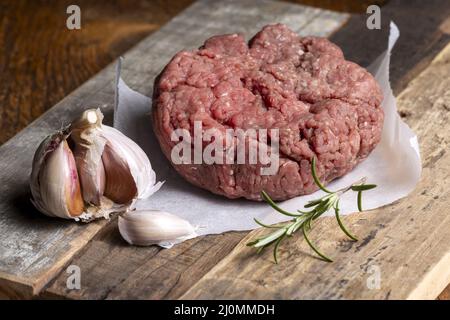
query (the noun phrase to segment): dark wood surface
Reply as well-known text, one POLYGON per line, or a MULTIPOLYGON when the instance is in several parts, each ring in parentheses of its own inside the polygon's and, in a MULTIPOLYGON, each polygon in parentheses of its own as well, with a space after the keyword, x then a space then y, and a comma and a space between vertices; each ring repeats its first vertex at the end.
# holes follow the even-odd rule
MULTIPOLYGON (((192 0, 103 0, 96 1, 80 0, 75 3, 80 6, 82 15, 82 30, 70 31, 66 28, 66 7, 74 2, 69 0, 44 1, 40 0, 0 0, 0 144, 5 142, 43 113, 146 36, 158 29, 170 19, 194 1, 192 0)), ((347 12, 363 12, 369 3, 382 3, 386 0, 371 1, 367 0, 358 1, 348 0, 341 1, 322 0, 291 0, 290 2, 304 3, 310 5, 347 12)))
MULTIPOLYGON (((98 220, 87 225, 48 218, 38 213, 31 204, 28 183, 31 162, 36 146, 44 137, 79 115, 82 109, 94 106, 100 106, 105 115, 105 120, 111 120, 114 97, 115 64, 111 64, 63 99, 35 121, 0 147, 0 296, 25 297, 42 292, 43 286, 56 277, 65 265, 72 263, 75 254, 83 250, 95 234, 105 226, 107 220, 98 220)), ((256 33, 261 27, 274 21, 284 21, 295 31, 327 36, 341 27, 347 20, 349 15, 316 8, 266 0, 231 0, 226 2, 211 0, 200 0, 182 12, 174 19, 124 54, 125 62, 122 69, 122 75, 130 86, 148 96, 152 95, 153 80, 171 57, 177 52, 185 48, 193 48, 202 43, 207 35, 224 33, 239 32, 245 33, 248 37, 256 33), (259 5, 255 11, 255 4, 259 5)), ((123 264, 130 263, 128 270, 139 267, 135 262, 145 260, 129 259, 134 251, 130 248, 123 248, 116 253, 114 260, 105 260, 110 263, 92 270, 99 272, 93 287, 84 282, 83 289, 93 293, 99 290, 99 280, 102 285, 107 286, 106 281, 100 280, 115 272, 108 272, 109 268, 117 269, 117 264, 123 265, 119 269, 127 269, 123 264)), ((141 259, 148 253, 151 260, 154 248, 142 248, 138 252, 141 259)), ((181 255, 176 262, 181 264, 179 269, 173 267, 164 269, 174 271, 185 269, 181 255)), ((101 242, 93 242, 93 250, 86 251, 95 255, 101 242)), ((154 265, 165 265, 168 259, 161 261, 157 254, 154 265)), ((177 278, 178 274, 171 273, 174 277, 166 277, 167 284, 177 278)), ((83 261, 98 261, 98 256, 92 256, 83 261)), ((213 240, 207 236, 204 241, 214 246, 213 240)), ((217 256, 228 254, 227 248, 224 244, 224 249, 217 256)), ((132 280, 134 273, 129 272, 123 276, 132 280)), ((207 258, 207 266, 212 267, 215 262, 207 258)), ((197 266, 197 271, 203 272, 208 269, 197 266)), ((221 241, 230 241, 227 233, 221 241)), ((82 264, 81 269, 90 268, 82 264)), ((160 149, 156 144, 155 153, 160 149)), ((193 245, 193 241, 184 245, 193 245)))
MULTIPOLYGON (((192 1, 79 1, 83 17, 82 31, 68 31, 65 27, 65 9, 70 2, 66 1, 45 2, 35 1, 5 1, 0 1, 0 106, 1 122, 0 143, 4 142, 65 96, 147 35, 154 31, 189 4, 192 1)), ((382 19, 384 27, 392 17, 403 33, 393 57, 392 75, 394 91, 399 94, 410 81, 426 68, 434 57, 449 41, 449 25, 450 3, 446 1, 391 1, 383 7, 382 19)), ((182 255, 181 265, 187 273, 175 282, 177 290, 156 293, 157 297, 177 298, 185 291, 192 279, 203 276, 188 267, 194 265, 201 271, 202 267, 211 268, 202 257, 206 244, 214 253, 214 243, 226 245, 220 254, 216 253, 218 262, 244 237, 246 233, 233 233, 226 236, 212 236, 194 241, 175 250, 165 252, 167 261, 182 255)), ((360 24, 364 22, 364 15, 354 15, 342 30, 333 35, 331 39, 343 47, 347 57, 364 65, 373 59, 377 49, 385 44, 377 33, 385 31, 360 32, 360 24)), ((356 12, 367 6, 356 3, 335 5, 336 1, 312 1, 303 1, 318 6, 328 5, 338 10, 356 12)), ((109 226, 86 248, 87 252, 115 242, 108 230, 115 226, 109 226)), ((83 261, 84 265, 90 265, 96 261, 83 261)), ((442 294, 440 298, 448 298, 448 291, 442 294)), ((159 271, 163 278, 165 271, 162 267, 159 271)), ((105 254, 105 261, 114 258, 105 254)), ((105 297, 101 290, 96 297, 105 297)), ((141 279, 138 275, 132 280, 137 282, 141 279)), ((117 270, 120 282, 120 273, 127 270, 117 270)), ((78 259, 91 256, 87 254, 78 259)), ((410 116, 406 110, 404 116, 410 116)), ((137 252, 135 258, 140 259, 137 252)))
MULTIPOLYGON (((137 251, 124 246, 108 259, 101 259, 102 266, 89 267, 89 261, 98 261, 97 254, 103 250, 98 247, 105 241, 112 241, 112 237, 103 237, 104 241, 92 243, 93 250, 86 250, 85 244, 105 225, 106 220, 98 220, 87 225, 48 218, 38 214, 29 201, 28 180, 32 157, 36 146, 43 137, 79 115, 87 106, 100 106, 107 119, 111 119, 114 96, 115 63, 110 65, 75 90, 22 131, 0 147, 0 295, 22 297, 41 292, 42 287, 64 270, 65 265, 74 263, 74 254, 83 251, 91 255, 78 263, 81 269, 90 269, 91 278, 85 276, 83 284, 84 297, 88 298, 90 293, 96 296, 100 282, 106 292, 118 287, 116 269, 129 270, 121 279, 124 288, 137 273, 131 271, 142 267, 137 262, 146 263, 145 257, 154 261, 154 265, 170 265, 171 269, 164 267, 167 283, 174 281, 191 266, 183 263, 184 253, 171 257, 174 262, 168 263, 168 258, 158 259, 165 256, 165 251, 155 256, 155 248, 141 248, 137 251), (17 288, 19 284, 27 290, 17 288)), ((122 76, 135 89, 148 96, 152 95, 153 80, 171 57, 179 50, 196 47, 212 34, 242 32, 249 36, 255 34, 263 25, 277 21, 285 21, 294 31, 328 36, 341 27, 348 19, 349 15, 320 9, 281 2, 253 0, 236 0, 224 2, 212 0, 201 0, 191 6, 166 25, 124 54, 125 62, 122 69, 122 76)), ((206 261, 201 265, 193 264, 199 275, 215 265, 214 255, 200 256, 206 261)), ((154 284, 161 280, 158 274, 159 268, 146 275, 146 280, 154 284), (152 276, 158 277, 152 282, 152 276)), ((227 254, 231 248, 225 245, 216 257, 227 254)), ((187 255, 193 242, 188 242, 181 247, 187 255)), ((231 234, 225 234, 221 238, 224 244, 231 241, 231 234)), ((205 237, 203 243, 213 242, 215 238, 205 237)), ((158 287, 155 293, 170 289, 158 287)), ((139 285, 146 285, 146 281, 138 281, 139 285)), ((160 149, 156 144, 155 153, 160 149)), ((186 280, 196 279, 190 276, 186 280)))
POLYGON ((158 28, 190 4, 192 0, 163 1, 115 0, 91 1, 87 0, 75 1, 81 8, 81 30, 69 31, 66 27, 66 9, 73 1, 0 0, 0 144, 3 143, 103 68, 146 36, 158 28))
POLYGON ((450 204, 450 155, 446 152, 450 143, 449 109, 450 103, 450 45, 447 45, 437 58, 396 97, 399 108, 412 112, 405 120, 418 136, 423 162, 422 176, 414 191, 406 197, 386 206, 368 212, 356 213, 345 217, 345 222, 361 240, 355 243, 346 239, 333 217, 323 218, 315 227, 313 238, 322 250, 333 254, 335 261, 329 264, 309 257, 312 252, 305 242, 298 238, 283 244, 278 255, 282 262, 277 265, 270 263, 272 256, 271 249, 257 256, 245 246, 247 242, 268 232, 264 230, 253 230, 229 255, 198 281, 183 295, 182 299, 216 298, 237 299, 269 299, 273 298, 290 299, 435 299, 450 281, 450 224, 449 208, 450 204), (379 288, 367 287, 371 272, 379 270, 380 284, 379 288))

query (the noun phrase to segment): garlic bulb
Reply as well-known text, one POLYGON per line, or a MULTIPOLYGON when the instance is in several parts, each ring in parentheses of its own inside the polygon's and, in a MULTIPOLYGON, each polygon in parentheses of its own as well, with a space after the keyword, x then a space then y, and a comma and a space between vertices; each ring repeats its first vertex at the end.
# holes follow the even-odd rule
POLYGON ((156 244, 166 248, 180 242, 197 236, 195 228, 187 221, 175 215, 166 212, 155 210, 141 210, 137 211, 129 211, 118 217, 118 225, 120 233, 125 240, 130 244, 144 246, 156 244))
POLYGON ((114 128, 102 124, 103 116, 99 109, 90 109, 85 111, 79 119, 61 131, 47 137, 41 144, 35 154, 30 183, 34 206, 42 212, 50 216, 87 221, 101 217, 108 218, 111 213, 125 211, 132 207, 136 199, 147 198, 161 187, 161 182, 156 183, 156 175, 145 152, 133 141, 114 128))

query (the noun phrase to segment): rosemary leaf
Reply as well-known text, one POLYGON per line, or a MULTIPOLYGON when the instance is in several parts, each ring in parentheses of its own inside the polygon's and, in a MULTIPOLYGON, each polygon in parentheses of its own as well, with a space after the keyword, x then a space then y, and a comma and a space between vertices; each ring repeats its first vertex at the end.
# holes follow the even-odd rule
POLYGON ((297 229, 302 225, 303 221, 299 220, 295 221, 289 228, 287 228, 286 234, 287 236, 291 236, 296 229, 297 229))
POLYGON ((306 242, 317 255, 323 260, 331 263, 333 260, 321 252, 309 239, 307 233, 311 230, 313 222, 319 217, 333 208, 337 222, 342 231, 352 240, 357 241, 357 238, 348 231, 342 222, 340 218, 339 200, 341 195, 351 190, 357 192, 357 202, 359 211, 362 211, 362 192, 376 187, 376 185, 370 184, 365 184, 366 178, 363 178, 349 186, 333 192, 324 187, 317 175, 315 164, 315 158, 312 158, 311 169, 313 178, 318 187, 327 194, 319 199, 310 201, 303 207, 311 209, 308 211, 297 210, 298 213, 292 213, 285 210, 278 206, 270 197, 266 192, 262 191, 261 196, 273 209, 282 214, 294 218, 282 225, 267 225, 256 219, 254 219, 256 223, 262 227, 269 229, 277 229, 277 230, 265 236, 250 242, 246 245, 257 248, 258 253, 268 246, 274 244, 273 256, 276 264, 278 260, 277 252, 282 241, 285 237, 289 237, 301 229, 306 242))
POLYGON ((282 228, 282 226, 270 225, 265 224, 259 221, 258 219, 254 218, 254 221, 259 225, 266 228, 274 228, 279 229, 277 228, 282 228))
POLYGON ((296 211, 302 214, 298 216, 313 214, 311 213, 315 212, 315 209, 311 209, 313 210, 307 211, 298 210, 296 211))
POLYGON ((333 206, 333 202, 329 199, 319 204, 321 205, 318 205, 315 213, 312 218, 313 221, 329 210, 333 206))
POLYGON ((315 163, 315 157, 313 157, 312 162, 312 166, 311 171, 312 169, 312 175, 315 182, 318 187, 322 190, 327 193, 333 193, 333 192, 326 189, 320 181, 317 175, 315 163))
POLYGON ((259 239, 255 240, 254 240, 246 243, 246 246, 254 246, 258 243, 259 239))
POLYGON ((284 215, 289 216, 296 217, 301 216, 298 214, 294 214, 286 211, 279 207, 268 195, 265 191, 262 191, 261 194, 264 200, 277 211, 284 215))
POLYGON ((277 254, 279 246, 282 240, 284 239, 285 235, 282 235, 275 243, 273 255, 275 263, 278 264, 277 254))
POLYGON ((276 240, 280 237, 285 234, 286 230, 287 229, 280 229, 276 231, 268 235, 268 236, 258 240, 256 244, 252 245, 255 247, 259 247, 264 246, 270 244, 276 240))
POLYGON ((317 254, 324 260, 328 262, 333 262, 333 260, 322 253, 314 246, 307 236, 307 231, 306 233, 305 227, 302 228, 303 234, 303 235, 305 239, 308 244, 313 250, 316 254, 317 254))
POLYGON ((377 186, 374 184, 366 184, 368 185, 363 184, 361 185, 355 185, 351 186, 351 190, 356 191, 364 191, 372 189, 373 189, 377 186))
POLYGON ((341 220, 339 215, 339 211, 338 204, 339 200, 337 200, 336 204, 334 207, 336 219, 338 223, 339 226, 344 233, 351 239, 355 241, 358 241, 358 239, 347 230, 343 224, 341 220))
POLYGON ((323 200, 321 199, 316 199, 318 200, 310 201, 305 205, 304 204, 304 208, 308 208, 313 207, 319 204, 321 204, 319 203, 323 200))
POLYGON ((357 203, 358 209, 361 213, 363 211, 362 206, 362 191, 358 191, 357 198, 357 203))

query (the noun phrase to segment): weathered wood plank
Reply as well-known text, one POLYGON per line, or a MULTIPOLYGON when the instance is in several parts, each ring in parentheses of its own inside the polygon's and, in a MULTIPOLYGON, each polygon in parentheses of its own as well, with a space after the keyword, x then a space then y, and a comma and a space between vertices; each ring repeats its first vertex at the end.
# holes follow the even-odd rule
POLYGON ((64 27, 67 16, 66 10, 71 1, 38 1, 17 0, 0 2, 0 144, 5 142, 43 113, 101 70, 120 55, 154 31, 194 1, 192 0, 158 1, 149 0, 135 1, 110 0, 106 1, 77 0, 76 4, 82 9, 81 30, 70 31, 64 27))
MULTIPOLYGON (((0 278, 2 282, 0 289, 0 296, 10 296, 27 297, 38 292, 49 280, 53 278, 56 272, 102 228, 106 221, 100 221, 87 225, 58 220, 45 217, 37 212, 29 201, 30 197, 28 182, 32 159, 35 149, 43 137, 78 115, 83 106, 90 104, 112 107, 112 97, 109 101, 104 99, 99 100, 100 92, 107 91, 104 84, 114 80, 113 68, 109 68, 98 75, 95 79, 90 81, 72 93, 70 97, 66 98, 0 148, 0 278)), ((111 85, 111 95, 113 91, 111 85)))
MULTIPOLYGON (((132 51, 125 55, 124 77, 131 86, 146 94, 151 96, 153 79, 172 55, 182 48, 199 46, 208 35, 232 32, 242 32, 249 38, 263 25, 276 21, 281 21, 293 27, 296 31, 308 34, 320 33, 317 27, 322 21, 320 34, 329 34, 345 22, 347 16, 313 8, 309 8, 282 3, 260 2, 256 11, 254 1, 209 2, 207 7, 201 1, 187 10, 184 15, 178 17, 147 40, 142 42, 132 51), (190 30, 187 38, 184 30, 190 30), (258 23, 253 21, 256 16, 258 23)), ((84 280, 85 288, 79 292, 67 290, 64 285, 68 274, 62 273, 51 287, 46 291, 45 295, 61 295, 72 298, 86 297, 93 298, 112 298, 127 297, 154 298, 177 298, 219 261, 234 247, 244 235, 243 233, 234 233, 227 235, 205 237, 199 243, 196 239, 180 245, 166 253, 164 251, 156 255, 154 248, 146 250, 141 248, 136 252, 146 258, 137 264, 132 258, 130 264, 121 268, 129 268, 119 284, 116 277, 110 275, 117 266, 118 261, 123 262, 119 254, 112 259, 102 259, 103 268, 97 269, 88 267, 97 257, 98 252, 104 252, 104 241, 95 242, 78 258, 74 259, 73 263, 89 270, 89 278, 84 280), (103 290, 94 285, 100 280, 105 284, 103 290), (185 259, 196 260, 192 265, 186 265, 185 259), (149 260, 151 265, 160 266, 156 268, 148 268, 149 260), (161 280, 162 269, 165 275, 161 280), (215 254, 204 254, 211 251, 215 254)), ((124 249, 122 255, 131 255, 134 249, 124 249)))
MULTIPOLYGON (((222 234, 217 246, 214 237, 208 245, 203 246, 204 253, 191 249, 190 245, 197 246, 196 239, 184 244, 187 248, 179 248, 176 255, 163 262, 149 250, 146 254, 153 263, 165 265, 161 269, 146 271, 147 263, 144 268, 138 262, 133 270, 120 285, 110 290, 109 286, 116 286, 114 280, 104 270, 90 269, 96 275, 83 280, 82 288, 83 294, 67 290, 64 285, 68 275, 63 272, 44 294, 54 297, 85 298, 94 297, 117 298, 131 297, 148 298, 177 298, 181 296, 185 298, 197 297, 222 298, 228 297, 249 298, 263 297, 268 298, 295 298, 297 293, 291 288, 283 296, 284 288, 281 284, 289 281, 301 293, 310 289, 299 280, 315 274, 315 269, 310 270, 311 274, 303 272, 295 273, 295 269, 309 263, 316 263, 304 243, 297 243, 284 248, 283 265, 289 264, 287 270, 279 272, 280 267, 272 265, 270 256, 256 257, 253 252, 243 248, 242 255, 236 256, 237 248, 230 257, 225 259, 200 282, 197 296, 195 287, 184 296, 183 291, 196 282, 201 274, 209 271, 222 256, 226 255, 245 234, 222 234), (269 275, 280 273, 276 278, 272 277, 266 281, 260 273, 251 278, 253 271, 262 266, 269 275), (229 290, 229 285, 236 285, 236 292, 232 296, 219 291, 223 284, 223 291, 229 290), (220 248, 221 253, 207 258, 210 247, 220 248), (200 260, 187 269, 185 265, 186 259, 200 260), (159 277, 163 268, 170 268, 163 280, 159 277), (186 275, 198 268, 202 269, 191 277, 186 275), (233 264, 232 271, 225 267, 228 262, 233 264), (245 268, 249 269, 248 274, 238 273, 245 268), (100 281, 105 284, 106 289, 98 285, 100 281), (276 291, 272 286, 281 282, 276 291), (181 279, 181 286, 173 279, 181 279), (208 294, 210 284, 214 292, 208 294), (96 290, 101 291, 102 295, 96 294, 96 290)), ((396 228, 384 230, 386 215, 396 214, 398 210, 409 210, 408 206, 400 207, 396 205, 387 209, 385 215, 378 214, 381 210, 345 218, 349 226, 355 224, 353 228, 363 240, 356 244, 344 240, 332 219, 323 219, 318 226, 317 235, 321 235, 319 239, 330 239, 318 243, 329 253, 337 251, 341 262, 336 268, 349 268, 350 272, 338 284, 338 288, 343 286, 351 280, 356 281, 357 285, 349 285, 345 295, 334 293, 333 272, 320 278, 316 277, 307 285, 323 290, 322 295, 315 296, 311 293, 311 298, 330 297, 346 297, 363 298, 368 295, 360 294, 360 289, 368 291, 365 283, 370 275, 371 262, 377 263, 382 252, 386 250, 384 241, 397 232, 396 228), (342 263, 372 243, 374 249, 378 243, 381 253, 366 254, 361 257, 359 266, 354 262, 342 263), (351 265, 356 265, 356 269, 351 269, 351 265)), ((384 48, 386 39, 378 32, 365 29, 365 15, 353 17, 348 24, 333 35, 331 39, 342 45, 348 56, 357 61, 366 64, 378 55, 380 48, 384 48)), ((417 30, 420 36, 403 32, 399 42, 409 50, 418 51, 426 59, 421 62, 420 57, 400 53, 394 54, 393 64, 401 67, 403 62, 410 66, 418 63, 422 69, 442 44, 428 46, 430 35, 417 30)), ((391 6, 398 7, 398 2, 392 1, 383 10, 383 20, 386 24, 392 14, 402 30, 410 24, 408 12, 393 10, 391 6)), ((148 82, 132 76, 142 67, 142 62, 138 65, 129 63, 127 81, 144 93, 151 93, 151 76, 147 75, 148 82)), ((426 30, 437 30, 445 17, 445 8, 439 12, 436 1, 432 6, 432 11, 437 13, 432 18, 419 15, 417 23, 427 25, 426 30)), ((92 265, 86 262, 95 259, 97 252, 102 247, 96 240, 89 248, 72 262, 84 269, 92 265)), ((390 285, 389 272, 382 271, 381 280, 382 287, 377 297, 390 298, 402 293, 390 293, 385 288, 390 285)), ((442 209, 433 205, 435 193, 417 194, 417 201, 423 201, 422 207, 428 205, 432 211, 442 209)), ((122 254, 102 263, 102 268, 113 270, 119 267, 126 256, 122 254)), ((394 88, 402 88, 402 68, 393 67, 394 88)), ((397 257, 384 258, 391 263, 400 266, 411 258, 397 257)), ((409 228, 414 228, 414 221, 404 221, 399 218, 393 224, 397 227, 407 223, 409 228)), ((409 274, 410 287, 417 283, 414 274, 409 274)), ((410 238, 403 239, 395 238, 394 244, 408 242, 410 238)), ((400 110, 404 115, 410 117, 410 107, 400 110)), ((441 287, 440 283, 433 288, 437 296, 441 287)), ((442 32, 437 36, 442 42, 446 34, 442 32)), ((435 175, 428 179, 428 184, 435 179, 435 175)), ((198 42, 206 36, 200 35, 198 42)), ((414 231, 409 230, 411 238, 414 231)), ((421 245, 418 240, 414 244, 421 245)), ((127 55, 128 63, 131 58, 127 55)), ((436 33, 431 32, 434 38, 436 33)))
POLYGON ((393 86, 393 90, 396 95, 402 92, 408 83, 427 67, 431 61, 446 45, 450 40, 450 6, 447 0, 433 0, 427 1, 413 0, 409 1, 397 0, 389 0, 381 9, 381 30, 370 30, 366 28, 367 14, 352 15, 343 29, 332 35, 330 39, 342 48, 347 59, 354 61, 363 66, 367 66, 378 56, 380 49, 386 47, 385 40, 388 34, 390 21, 394 21, 399 28, 401 34, 393 52, 390 73, 390 79, 393 86))
POLYGON ((191 285, 197 281, 217 263, 225 257, 243 237, 244 233, 232 233, 224 235, 213 235, 197 238, 180 244, 169 250, 163 250, 155 246, 143 248, 130 246, 120 237, 116 223, 111 223, 93 240, 89 243, 81 255, 75 258, 71 263, 80 267, 81 271, 81 290, 71 290, 66 287, 67 274, 63 272, 57 278, 50 288, 40 296, 46 298, 62 297, 74 299, 168 299, 176 299, 189 289, 191 285))
POLYGON ((345 218, 345 222, 362 240, 356 243, 345 241, 333 218, 322 219, 314 232, 314 239, 325 252, 333 254, 336 262, 329 264, 310 257, 311 252, 303 240, 291 241, 281 248, 281 264, 275 266, 271 261, 272 257, 270 251, 258 256, 245 246, 245 242, 265 231, 257 230, 245 237, 232 253, 207 274, 181 298, 187 299, 208 298, 238 298, 327 299, 331 298, 360 299, 435 299, 450 281, 450 214, 450 156, 448 152, 450 141, 449 113, 450 109, 450 44, 436 58, 431 65, 398 96, 398 107, 407 115, 406 120, 418 135, 423 159, 423 172, 421 181, 414 192, 406 198, 383 208, 345 218), (380 288, 368 286, 379 270, 380 288))
MULTIPOLYGON (((47 218, 37 213, 29 202, 28 181, 33 153, 43 137, 71 120, 87 107, 98 106, 104 108, 107 118, 111 120, 111 108, 113 104, 113 90, 114 66, 111 65, 83 85, 0 148, 0 266, 1 296, 18 297, 27 297, 40 291, 73 257, 100 230, 107 224, 104 220, 87 225, 47 218)), ((148 95, 152 93, 153 79, 174 53, 181 49, 199 46, 208 35, 229 32, 242 32, 251 36, 264 24, 280 21, 285 23, 297 30, 303 30, 312 22, 320 18, 320 14, 326 14, 326 19, 319 30, 324 34, 330 33, 345 22, 349 15, 323 11, 319 9, 299 6, 280 2, 247 0, 243 1, 220 1, 204 0, 196 3, 157 32, 139 44, 125 56, 123 76, 131 86, 148 95)), ((206 242, 212 249, 218 244, 209 238, 190 242, 195 253, 197 241, 203 246, 206 242)), ((160 292, 161 295, 181 295, 179 288, 169 293, 160 292)), ((232 238, 227 238, 226 245, 233 245, 232 238)), ((189 243, 179 250, 189 249, 189 243)), ((155 248, 145 253, 152 255, 155 248)), ((123 263, 118 256, 116 263, 123 263)), ((216 236, 219 242, 224 237, 216 236)), ((184 288, 181 281, 180 288, 184 288)))

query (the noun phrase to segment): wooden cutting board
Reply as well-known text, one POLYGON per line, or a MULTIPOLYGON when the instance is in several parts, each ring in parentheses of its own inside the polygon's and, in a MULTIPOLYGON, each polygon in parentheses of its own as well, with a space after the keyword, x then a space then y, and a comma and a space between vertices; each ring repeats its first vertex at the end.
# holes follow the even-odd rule
MULTIPOLYGON (((399 95, 399 108, 407 115, 406 120, 419 136, 424 165, 423 180, 412 195, 390 206, 345 218, 362 240, 356 244, 344 240, 333 219, 323 218, 317 226, 318 245, 326 251, 334 253, 336 262, 328 264, 314 258, 301 239, 289 241, 281 249, 281 265, 273 265, 270 254, 255 255, 244 243, 261 232, 233 233, 195 238, 166 251, 156 247, 131 247, 120 238, 115 220, 94 222, 88 225, 48 218, 38 214, 29 201, 28 179, 33 154, 37 145, 45 135, 67 123, 87 107, 100 106, 106 110, 106 118, 110 121, 114 95, 114 66, 111 65, 80 87, 0 148, 0 296, 14 298, 34 296, 51 297, 110 299, 125 298, 287 298, 435 298, 450 281, 450 273, 447 267, 450 260, 450 227, 448 191, 449 162, 447 151, 450 133, 446 120, 450 103, 449 78, 450 48, 446 48, 429 67, 399 95), (66 268, 70 265, 79 266, 81 271, 81 290, 68 290, 66 268), (367 286, 374 271, 379 271, 380 287, 367 286)), ((123 77, 132 88, 151 97, 154 78, 173 55, 181 49, 198 47, 209 35, 242 31, 248 38, 267 23, 283 22, 300 34, 331 36, 356 62, 369 62, 384 49, 387 40, 379 34, 370 36, 380 40, 368 44, 373 50, 359 49, 348 44, 363 40, 351 35, 354 29, 346 29, 346 37, 340 31, 352 25, 362 29, 361 19, 352 17, 346 27, 341 28, 351 16, 315 8, 270 1, 221 1, 203 0, 197 2, 127 53, 123 65, 123 77)), ((426 61, 442 42, 437 42, 422 52, 420 61, 426 61)), ((406 76, 412 77, 415 69, 411 68, 395 80, 400 89, 406 76)), ((406 54, 404 64, 418 65, 417 58, 406 54)))

